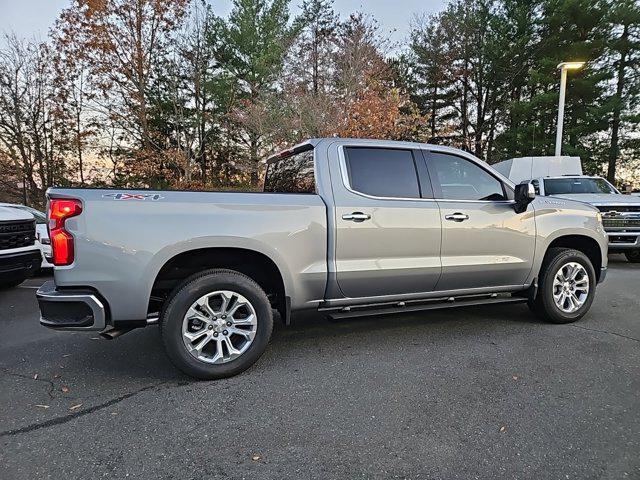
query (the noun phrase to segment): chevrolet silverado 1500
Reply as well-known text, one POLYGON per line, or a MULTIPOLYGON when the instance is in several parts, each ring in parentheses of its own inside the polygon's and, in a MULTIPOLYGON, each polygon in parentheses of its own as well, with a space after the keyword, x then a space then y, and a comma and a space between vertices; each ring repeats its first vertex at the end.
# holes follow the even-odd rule
POLYGON ((597 284, 605 278, 607 241, 598 210, 568 199, 536 198, 531 183, 516 185, 470 154, 450 148, 414 143, 333 138, 310 140, 268 159, 263 193, 197 192, 52 188, 47 194, 55 281, 43 285, 37 293, 43 325, 55 329, 94 330, 111 339, 133 328, 159 323, 166 352, 176 366, 193 377, 208 379, 235 375, 252 365, 264 351, 272 333, 274 310, 287 325, 293 313, 309 309, 338 318, 500 302, 527 302, 535 313, 553 323, 578 321, 590 308, 597 284))

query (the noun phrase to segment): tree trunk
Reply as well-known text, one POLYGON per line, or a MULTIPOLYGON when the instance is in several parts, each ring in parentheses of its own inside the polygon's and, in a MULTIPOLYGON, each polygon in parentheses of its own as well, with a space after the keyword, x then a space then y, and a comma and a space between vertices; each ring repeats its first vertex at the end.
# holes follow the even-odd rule
POLYGON ((318 28, 314 26, 312 48, 313 52, 312 55, 313 71, 312 76, 313 74, 313 91, 314 95, 317 95, 319 91, 319 47, 318 28))
POLYGON ((468 61, 469 60, 465 59, 463 74, 463 80, 462 111, 462 141, 465 150, 468 150, 468 127, 469 123, 468 116, 468 89, 469 91, 468 82, 468 61))
MULTIPOLYGON (((625 84, 625 72, 627 60, 627 47, 621 51, 618 67, 616 93, 616 102, 614 106, 613 115, 611 125, 611 140, 608 157, 608 166, 607 179, 614 185, 615 181, 617 158, 619 153, 619 135, 620 121, 622 106, 622 100, 625 84)), ((628 40, 629 32, 628 24, 625 24, 623 32, 621 37, 622 45, 626 45, 628 40)))
POLYGON ((251 173, 251 183, 253 187, 257 187, 259 180, 259 173, 258 142, 258 136, 252 132, 250 135, 250 151, 251 173))
POLYGON ((434 84, 432 93, 431 110, 430 126, 431 132, 431 141, 436 137, 436 127, 437 105, 437 84, 434 84))
POLYGON ((83 153, 81 133, 81 129, 80 108, 76 108, 76 144, 78 156, 78 165, 80 182, 84 187, 83 159, 83 153))

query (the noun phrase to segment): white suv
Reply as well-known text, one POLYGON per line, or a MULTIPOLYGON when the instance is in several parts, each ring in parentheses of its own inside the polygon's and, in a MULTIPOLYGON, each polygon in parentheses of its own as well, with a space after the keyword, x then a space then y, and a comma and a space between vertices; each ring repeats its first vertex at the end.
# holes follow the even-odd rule
POLYGON ((41 268, 53 268, 53 264, 49 262, 52 254, 51 245, 47 227, 47 219, 45 213, 28 206, 18 204, 0 203, 0 207, 6 207, 18 209, 31 213, 35 219, 36 223, 36 240, 35 244, 40 248, 42 256, 41 268))
POLYGON ((34 216, 29 212, 14 208, 0 207, 0 288, 8 288, 18 285, 40 268, 42 260, 41 252, 36 243, 36 232, 34 216))

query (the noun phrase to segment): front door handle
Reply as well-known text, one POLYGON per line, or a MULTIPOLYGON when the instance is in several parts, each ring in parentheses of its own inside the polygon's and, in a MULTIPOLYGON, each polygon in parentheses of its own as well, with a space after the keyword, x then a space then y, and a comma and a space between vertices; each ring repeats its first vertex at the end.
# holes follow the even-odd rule
POLYGON ((469 219, 468 215, 462 213, 456 212, 456 213, 444 216, 446 220, 458 222, 462 222, 469 219))
POLYGON ((354 212, 350 214, 346 214, 342 215, 342 219, 344 220, 358 222, 358 223, 363 222, 370 219, 371 215, 360 212, 354 212))

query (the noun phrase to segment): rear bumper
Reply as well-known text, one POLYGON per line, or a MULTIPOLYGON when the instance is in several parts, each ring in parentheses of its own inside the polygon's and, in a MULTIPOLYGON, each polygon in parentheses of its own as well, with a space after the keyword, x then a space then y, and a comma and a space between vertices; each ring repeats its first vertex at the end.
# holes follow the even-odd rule
POLYGON ((31 251, 7 254, 0 253, 0 279, 10 280, 29 277, 40 268, 42 259, 40 250, 29 250, 31 251))
POLYGON ((57 290, 54 281, 49 281, 42 285, 36 293, 41 314, 40 323, 46 327, 58 330, 87 331, 103 331, 107 326, 107 310, 104 302, 94 291, 81 289, 65 290, 57 290))

